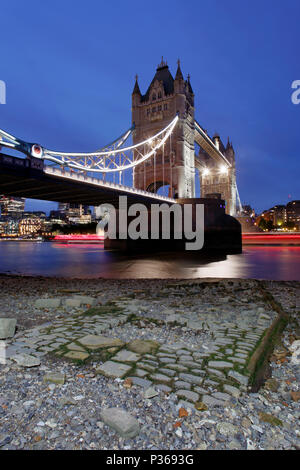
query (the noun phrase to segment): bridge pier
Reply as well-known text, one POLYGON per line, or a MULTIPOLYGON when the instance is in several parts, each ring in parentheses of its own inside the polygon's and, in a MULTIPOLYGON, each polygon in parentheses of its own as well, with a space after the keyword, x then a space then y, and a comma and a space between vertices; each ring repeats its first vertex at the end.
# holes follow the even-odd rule
POLYGON ((120 220, 120 210, 116 210, 116 229, 113 239, 106 235, 104 246, 106 250, 115 250, 129 253, 146 252, 177 252, 194 251, 198 255, 203 253, 224 254, 234 254, 242 252, 241 225, 236 219, 225 213, 225 201, 221 199, 209 198, 193 198, 191 199, 177 199, 177 203, 171 207, 179 206, 181 213, 181 236, 179 240, 178 225, 175 220, 174 214, 168 205, 160 205, 159 224, 159 231, 155 230, 152 217, 153 207, 145 207, 141 219, 147 222, 140 237, 136 239, 132 239, 128 234, 129 229, 132 222, 138 225, 135 221, 135 216, 127 216, 126 223, 127 236, 125 239, 124 230, 124 218, 121 227, 120 220), (186 209, 191 210, 192 216, 192 222, 191 227, 193 232, 197 234, 193 240, 187 237, 185 218, 184 214, 186 209), (168 239, 162 223, 164 217, 169 217, 170 223, 170 233, 168 239), (197 221, 199 205, 203 205, 204 223, 202 226, 197 221), (198 249, 196 241, 201 239, 201 233, 199 231, 204 231, 204 243, 198 249), (153 238, 153 231, 156 232, 156 238, 153 238), (193 248, 187 248, 188 245, 193 248))

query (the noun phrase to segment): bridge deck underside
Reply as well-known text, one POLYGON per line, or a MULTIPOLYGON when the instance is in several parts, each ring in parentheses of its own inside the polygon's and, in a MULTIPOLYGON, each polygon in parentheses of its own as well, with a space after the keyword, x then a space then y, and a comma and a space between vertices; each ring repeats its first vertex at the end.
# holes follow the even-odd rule
POLYGON ((156 198, 153 198, 112 188, 98 186, 80 181, 65 180, 54 175, 45 174, 43 171, 29 168, 10 168, 0 163, 0 194, 4 194, 7 196, 11 196, 28 198, 66 203, 78 203, 86 205, 97 206, 103 203, 109 203, 117 206, 119 201, 119 196, 128 196, 128 204, 138 203, 142 203, 146 206, 155 203, 163 203, 156 198))

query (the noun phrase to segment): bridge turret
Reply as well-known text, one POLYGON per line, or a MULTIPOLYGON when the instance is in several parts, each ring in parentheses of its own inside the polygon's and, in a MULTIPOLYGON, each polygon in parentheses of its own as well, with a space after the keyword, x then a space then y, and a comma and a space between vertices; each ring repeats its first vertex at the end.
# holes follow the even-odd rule
POLYGON ((132 122, 135 123, 137 122, 139 118, 138 113, 138 107, 141 102, 141 97, 142 97, 138 83, 138 77, 136 74, 135 79, 135 83, 134 88, 132 94, 132 122))
POLYGON ((225 151, 224 153, 226 157, 233 166, 235 165, 235 154, 234 149, 232 144, 233 143, 229 141, 229 137, 228 136, 228 140, 225 151))
POLYGON ((177 93, 184 93, 184 87, 185 85, 183 75, 180 66, 180 60, 178 59, 177 63, 178 65, 177 70, 174 81, 174 92, 177 93))

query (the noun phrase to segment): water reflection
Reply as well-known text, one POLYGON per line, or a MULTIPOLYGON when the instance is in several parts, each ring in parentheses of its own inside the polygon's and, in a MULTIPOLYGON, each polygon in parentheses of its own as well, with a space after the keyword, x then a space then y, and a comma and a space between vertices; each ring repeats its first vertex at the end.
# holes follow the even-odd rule
POLYGON ((14 242, 0 242, 0 272, 5 273, 65 277, 88 278, 174 278, 222 278, 226 277, 237 278, 250 278, 288 280, 300 280, 300 247, 276 246, 245 246, 242 254, 213 257, 199 257, 192 252, 180 253, 168 253, 128 256, 114 252, 105 251, 102 245, 82 244, 44 243, 14 242))

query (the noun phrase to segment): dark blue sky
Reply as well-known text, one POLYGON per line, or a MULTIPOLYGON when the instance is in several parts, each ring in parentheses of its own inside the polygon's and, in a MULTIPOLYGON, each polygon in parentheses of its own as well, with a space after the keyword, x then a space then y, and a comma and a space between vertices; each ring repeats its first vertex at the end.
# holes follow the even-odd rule
MULTIPOLYGON (((217 130, 225 142, 230 135, 237 155, 237 180, 242 202, 251 204, 258 212, 277 203, 287 203, 289 194, 294 199, 300 199, 299 171, 300 127, 300 107, 291 103, 291 85, 294 80, 300 80, 299 48, 300 44, 300 0, 236 0, 140 1, 56 1, 13 0, 1 3, 0 20, 0 79, 7 83, 7 105, 0 105, 0 127, 25 140, 38 142, 49 148, 64 150, 95 150, 119 135, 131 125, 131 94, 137 72, 142 93, 146 91, 162 55, 167 59, 171 72, 175 75, 177 58, 181 58, 181 65, 184 76, 190 73, 195 96, 196 118, 212 135, 217 130)), ((57 204, 28 200, 27 209, 48 210, 57 204)))

